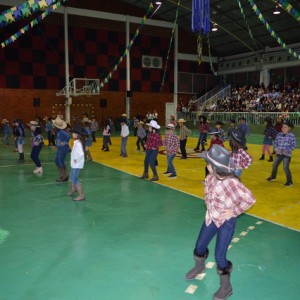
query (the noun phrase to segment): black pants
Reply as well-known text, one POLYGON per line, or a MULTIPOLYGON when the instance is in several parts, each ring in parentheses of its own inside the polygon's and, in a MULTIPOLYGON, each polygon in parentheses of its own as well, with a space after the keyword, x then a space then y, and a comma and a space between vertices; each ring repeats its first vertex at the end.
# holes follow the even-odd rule
POLYGON ((186 147, 187 139, 183 139, 185 140, 180 140, 180 146, 181 154, 183 158, 187 158, 186 147))

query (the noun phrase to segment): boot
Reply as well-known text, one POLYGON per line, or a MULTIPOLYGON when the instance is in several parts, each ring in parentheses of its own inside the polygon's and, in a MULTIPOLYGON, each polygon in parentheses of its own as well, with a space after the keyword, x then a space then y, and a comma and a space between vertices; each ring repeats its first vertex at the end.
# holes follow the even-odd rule
POLYGON ((58 182, 62 182, 63 174, 63 168, 59 167, 57 167, 59 175, 59 178, 55 180, 58 182))
POLYGON ((71 196, 75 193, 77 192, 76 187, 72 182, 70 185, 70 187, 69 192, 65 195, 70 196, 71 196))
POLYGON ((142 176, 138 178, 143 179, 148 179, 149 177, 148 173, 144 172, 142 176))
POLYGON ((229 260, 229 264, 226 269, 221 269, 217 268, 217 272, 220 278, 220 287, 216 293, 215 292, 213 300, 226 300, 233 292, 232 287, 230 281, 230 274, 232 271, 232 264, 229 260))
POLYGON ((269 160, 267 161, 269 162, 273 162, 273 156, 270 156, 269 160))
POLYGON ((265 155, 263 153, 259 160, 264 160, 265 159, 265 155))
POLYGON ((18 163, 24 163, 25 161, 24 157, 24 153, 19 153, 19 158, 18 163))
POLYGON ((67 172, 66 167, 62 167, 61 169, 62 171, 61 182, 67 182, 68 180, 68 176, 67 172))
POLYGON ((87 160, 91 160, 92 162, 92 157, 90 151, 88 150, 87 149, 86 154, 87 160))
POLYGON ((38 167, 32 172, 35 174, 39 174, 43 173, 43 168, 42 167, 38 167))
POLYGON ((105 147, 105 151, 104 149, 105 152, 109 151, 109 148, 107 144, 105 147))
POLYGON ((73 199, 73 201, 80 201, 85 200, 85 195, 84 195, 82 186, 79 182, 79 184, 76 184, 76 189, 78 193, 78 196, 73 199))
POLYGON ((150 179, 150 181, 158 181, 159 179, 158 175, 154 175, 153 178, 150 179))
POLYGON ((187 280, 191 280, 194 279, 197 275, 203 273, 205 270, 205 261, 208 256, 209 252, 207 248, 207 251, 205 255, 203 256, 197 256, 194 250, 194 254, 195 266, 185 275, 185 279, 187 280))

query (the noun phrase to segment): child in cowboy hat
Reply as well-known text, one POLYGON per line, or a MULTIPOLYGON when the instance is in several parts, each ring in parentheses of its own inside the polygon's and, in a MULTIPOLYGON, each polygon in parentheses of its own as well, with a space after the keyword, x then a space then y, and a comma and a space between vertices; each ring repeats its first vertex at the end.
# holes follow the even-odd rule
POLYGON ((293 184, 292 175, 289 166, 293 150, 296 148, 296 138, 294 134, 290 132, 294 126, 289 120, 285 120, 282 125, 281 132, 277 134, 274 143, 274 149, 276 156, 273 165, 271 176, 266 181, 272 181, 276 179, 278 167, 283 161, 283 168, 286 175, 286 183, 283 185, 290 188, 293 184))
POLYGON ((57 132, 56 137, 56 143, 57 149, 55 159, 55 163, 58 169, 59 173, 59 178, 55 181, 60 182, 64 182, 68 181, 68 177, 66 167, 65 161, 67 153, 70 151, 69 143, 70 137, 69 133, 67 131, 67 122, 62 119, 58 117, 54 120, 52 120, 54 126, 57 132))
POLYGON ((230 132, 229 140, 229 144, 232 150, 231 155, 233 159, 235 166, 235 173, 239 178, 241 175, 243 170, 248 168, 252 163, 253 160, 251 156, 246 150, 247 150, 246 141, 245 137, 243 133, 240 129, 232 129, 230 132))
POLYGON ((29 121, 31 122, 27 125, 30 127, 32 138, 32 149, 30 157, 35 164, 36 166, 35 170, 32 172, 35 174, 39 174, 43 173, 43 169, 39 158, 39 155, 43 145, 44 145, 44 140, 41 131, 41 129, 37 121, 29 121))
POLYGON ((187 121, 182 118, 180 118, 177 122, 179 125, 180 129, 179 140, 180 138, 180 143, 181 159, 187 159, 186 147, 187 141, 188 136, 191 134, 191 130, 187 128, 184 124, 187 121))
POLYGON ((144 161, 144 170, 143 175, 139 178, 142 179, 148 179, 149 177, 148 172, 149 166, 149 164, 151 168, 153 173, 153 178, 149 180, 151 181, 155 181, 159 180, 159 179, 155 163, 158 153, 159 147, 163 146, 163 142, 159 132, 160 127, 155 120, 151 120, 150 123, 147 123, 149 134, 147 138, 147 142, 145 143, 146 149, 146 153, 144 161))
POLYGON ((234 172, 235 168, 233 160, 230 156, 230 151, 219 145, 213 145, 209 151, 202 152, 200 155, 206 162, 210 173, 205 180, 205 201, 207 209, 205 218, 194 249, 194 253, 195 266, 184 276, 188 280, 192 280, 199 274, 205 272, 205 261, 209 254, 208 247, 211 240, 216 236, 215 256, 217 267, 217 272, 220 278, 220 287, 214 295, 214 300, 224 300, 232 294, 232 287, 230 281, 230 275, 232 271, 232 263, 227 258, 227 250, 233 236, 236 224, 237 217, 248 209, 255 203, 255 199, 252 194, 241 182, 234 172))

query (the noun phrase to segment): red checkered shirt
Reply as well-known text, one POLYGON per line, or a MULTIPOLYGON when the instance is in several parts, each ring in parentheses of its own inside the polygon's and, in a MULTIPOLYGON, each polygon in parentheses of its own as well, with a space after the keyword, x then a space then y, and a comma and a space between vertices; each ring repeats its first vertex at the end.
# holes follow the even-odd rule
POLYGON ((205 201, 207 209, 205 220, 206 225, 209 226, 213 222, 219 229, 226 220, 223 214, 228 210, 233 210, 233 217, 236 217, 244 212, 252 206, 256 201, 252 194, 250 190, 245 187, 237 178, 231 176, 227 177, 223 180, 218 179, 215 175, 209 174, 205 180, 205 201))
POLYGON ((240 148, 235 152, 232 152, 231 155, 233 159, 235 167, 236 167, 240 166, 242 169, 246 169, 247 168, 251 165, 253 160, 250 154, 247 153, 244 149, 240 148))
POLYGON ((147 138, 147 140, 145 144, 147 150, 158 150, 161 145, 162 147, 163 143, 162 139, 160 135, 161 134, 154 132, 156 133, 151 133, 147 138))
POLYGON ((180 145, 179 139, 178 139, 177 135, 173 132, 167 132, 165 136, 164 142, 164 146, 165 146, 167 154, 176 154, 178 149, 180 145))

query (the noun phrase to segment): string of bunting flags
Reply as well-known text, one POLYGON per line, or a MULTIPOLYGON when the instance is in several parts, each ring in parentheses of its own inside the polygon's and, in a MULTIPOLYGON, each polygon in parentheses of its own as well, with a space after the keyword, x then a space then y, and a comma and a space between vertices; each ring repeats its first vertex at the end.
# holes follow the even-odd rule
POLYGON ((154 7, 152 2, 150 2, 150 4, 139 26, 133 36, 122 55, 121 56, 118 61, 115 65, 112 70, 107 76, 99 85, 100 89, 107 83, 108 83, 111 78, 113 74, 118 68, 120 64, 121 64, 123 60, 128 54, 134 42, 139 35, 141 29, 142 29, 146 22, 148 15, 150 14, 154 7))
POLYGON ((10 37, 8 39, 1 43, 1 47, 3 48, 17 40, 21 35, 26 33, 28 30, 32 28, 36 25, 52 12, 57 9, 62 5, 60 1, 57 1, 48 0, 49 4, 52 1, 52 2, 56 2, 55 4, 48 6, 47 5, 47 10, 40 15, 28 24, 26 25, 17 32, 10 37))
POLYGON ((278 42, 277 43, 292 55, 296 58, 300 60, 300 54, 294 51, 288 46, 282 40, 271 27, 267 21, 265 19, 256 5, 253 0, 248 0, 249 3, 253 10, 256 14, 257 15, 259 20, 264 24, 266 28, 274 39, 278 42))
POLYGON ((300 13, 294 8, 293 7, 288 1, 284 0, 271 0, 275 3, 279 3, 284 10, 292 16, 299 22, 300 22, 300 13))
POLYGON ((172 44, 175 31, 177 23, 179 7, 180 7, 180 0, 178 0, 176 13, 175 20, 173 25, 171 38, 170 40, 169 47, 167 55, 166 62, 164 70, 163 79, 162 77, 161 87, 160 91, 162 92, 164 86, 165 80, 167 69, 169 58, 169 56, 172 44))
POLYGON ((64 2, 68 0, 30 0, 25 2, 6 10, 0 14, 0 27, 3 28, 14 22, 21 20, 28 17, 37 12, 48 8, 48 7, 53 5, 59 2, 64 2))

